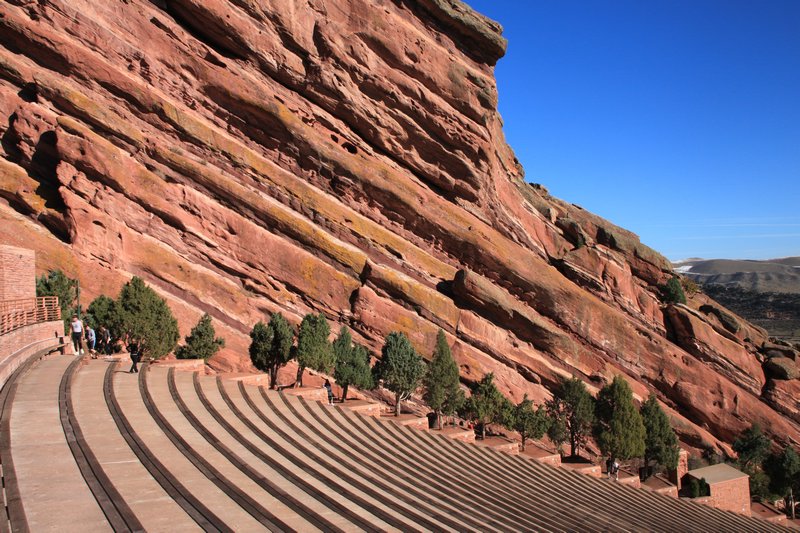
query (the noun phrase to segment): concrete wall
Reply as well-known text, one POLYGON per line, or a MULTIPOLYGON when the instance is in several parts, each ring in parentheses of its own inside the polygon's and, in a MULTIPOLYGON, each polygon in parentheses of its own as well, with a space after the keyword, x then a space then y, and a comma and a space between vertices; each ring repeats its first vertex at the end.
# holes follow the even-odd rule
POLYGON ((63 322, 60 320, 35 324, 18 329, 4 335, 0 335, 0 387, 4 384, 13 371, 29 357, 41 350, 53 349, 59 345, 64 332, 63 322))
POLYGON ((35 286, 35 251, 4 245, 0 245, 0 301, 30 298, 36 297, 35 286))

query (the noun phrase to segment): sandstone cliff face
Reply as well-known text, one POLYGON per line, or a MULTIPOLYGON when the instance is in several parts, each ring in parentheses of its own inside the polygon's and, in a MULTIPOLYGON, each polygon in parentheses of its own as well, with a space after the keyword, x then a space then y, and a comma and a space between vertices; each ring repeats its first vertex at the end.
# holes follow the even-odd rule
POLYGON ((312 309, 352 328, 360 341, 377 350, 385 333, 404 330, 424 355, 431 353, 439 327, 445 330, 466 381, 493 371, 503 391, 518 400, 525 393, 541 401, 560 376, 578 375, 595 387, 623 373, 641 398, 654 390, 669 407, 683 440, 694 447, 720 446, 755 421, 782 440, 800 440, 794 382, 772 382, 761 369, 764 332, 732 317, 738 329, 730 331, 701 294, 684 306, 664 308, 656 287, 669 277, 669 264, 634 235, 524 182, 520 166, 503 138, 492 67, 506 49, 498 26, 455 0, 125 0, 117 3, 80 0, 0 1, 0 214, 1 241, 38 249, 41 269, 58 267, 81 277, 86 297, 115 292, 130 275, 141 275, 168 299, 186 332, 203 311, 215 317, 229 347, 211 363, 221 370, 247 370, 247 331, 266 314, 279 310, 295 321, 312 309))

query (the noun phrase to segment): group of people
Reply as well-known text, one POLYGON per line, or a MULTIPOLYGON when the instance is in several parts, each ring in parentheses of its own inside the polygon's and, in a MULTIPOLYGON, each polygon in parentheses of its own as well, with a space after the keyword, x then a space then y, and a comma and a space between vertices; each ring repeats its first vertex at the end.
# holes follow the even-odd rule
POLYGON ((83 321, 76 315, 72 315, 70 326, 71 339, 73 347, 73 351, 76 355, 88 352, 92 358, 97 358, 98 353, 107 355, 111 354, 113 348, 111 334, 110 330, 104 326, 100 326, 96 332, 90 325, 84 325, 83 321))
MULTIPOLYGON (((99 354, 110 355, 113 350, 111 331, 104 326, 100 326, 96 332, 92 327, 84 324, 77 314, 71 316, 70 328, 71 338, 73 349, 75 355, 83 354, 88 352, 93 359, 97 358, 99 354)), ((138 364, 141 358, 141 343, 135 338, 127 337, 125 341, 126 346, 131 358, 132 362, 130 373, 138 373, 138 364)))

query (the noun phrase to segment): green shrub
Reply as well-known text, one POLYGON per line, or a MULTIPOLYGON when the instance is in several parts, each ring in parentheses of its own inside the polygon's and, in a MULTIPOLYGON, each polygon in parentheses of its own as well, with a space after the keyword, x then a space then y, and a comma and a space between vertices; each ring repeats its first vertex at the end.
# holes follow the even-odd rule
POLYGON ((600 389, 595 405, 595 421, 594 432, 596 441, 602 453, 616 459, 630 459, 642 457, 645 451, 645 441, 646 431, 641 416, 634 403, 631 388, 625 379, 618 375, 614 377, 613 382, 600 389))
POLYGON ((335 362, 331 344, 328 340, 331 330, 323 313, 309 314, 304 317, 300 325, 296 350, 298 369, 295 386, 301 387, 305 368, 328 373, 333 367, 335 362))
POLYGON ((660 286, 662 298, 665 303, 674 304, 678 303, 682 304, 686 304, 686 297, 679 278, 677 277, 673 277, 664 285, 660 286))
POLYGON ((208 360, 219 351, 219 349, 225 346, 225 339, 215 337, 215 330, 212 324, 211 317, 206 313, 200 319, 197 324, 191 331, 189 336, 185 337, 185 345, 178 348, 175 352, 178 359, 186 359, 199 358, 204 360, 208 360))
POLYGON ((373 368, 373 373, 376 382, 382 380, 384 387, 395 393, 395 415, 400 416, 402 401, 410 396, 418 386, 425 371, 425 365, 422 359, 414 349, 406 335, 400 332, 392 332, 387 335, 382 351, 382 357, 373 368))
POLYGON ((347 327, 342 327, 338 336, 333 343, 333 352, 335 360, 334 378, 336 382, 342 389, 342 402, 346 401, 348 389, 351 385, 364 389, 370 389, 374 386, 369 361, 369 352, 362 346, 353 344, 351 335, 347 327))
POLYGON ((159 296, 154 290, 147 286, 141 278, 134 276, 129 282, 124 285, 116 301, 111 327, 123 338, 127 337, 139 340, 143 355, 152 359, 158 359, 170 353, 175 347, 179 338, 179 334, 177 322, 165 300, 159 296))
POLYGON ((508 401, 504 395, 499 391, 494 383, 494 376, 491 372, 486 374, 483 378, 472 387, 471 394, 462 407, 462 413, 464 417, 471 420, 477 424, 480 429, 482 439, 485 438, 485 433, 486 425, 503 421, 504 414, 508 412, 508 401))
POLYGON ((649 467, 652 461, 669 469, 676 469, 679 456, 679 447, 677 438, 668 418, 658 402, 655 395, 651 394, 641 407, 640 412, 646 432, 644 457, 645 466, 649 467))
POLYGON ((437 343, 426 374, 422 381, 425 389, 424 398, 436 415, 439 429, 442 427, 441 420, 445 407, 453 405, 453 399, 460 393, 459 370, 448 346, 444 332, 440 329, 437 336, 437 343))
POLYGON ((566 441, 570 442, 571 456, 576 456, 590 435, 594 419, 594 399, 588 391, 583 381, 577 378, 563 379, 554 393, 553 397, 547 404, 547 411, 551 421, 551 427, 547 434, 559 446, 566 441))
POLYGON ((251 361, 258 370, 268 372, 270 380, 270 389, 276 388, 278 371, 283 366, 292 358, 292 346, 294 338, 294 331, 291 326, 281 313, 275 313, 271 317, 268 325, 260 321, 254 326, 250 334, 251 340, 249 351, 251 361))
POLYGON ((61 270, 50 270, 47 275, 43 275, 36 280, 36 293, 37 297, 51 296, 57 296, 59 300, 61 315, 67 329, 72 315, 77 314, 79 310, 76 304, 76 300, 78 292, 78 281, 65 275, 61 270))

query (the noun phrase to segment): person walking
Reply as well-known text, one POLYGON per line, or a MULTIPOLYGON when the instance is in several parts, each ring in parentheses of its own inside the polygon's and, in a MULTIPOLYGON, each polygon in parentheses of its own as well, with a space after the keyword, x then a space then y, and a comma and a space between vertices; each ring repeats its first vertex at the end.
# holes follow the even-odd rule
POLYGON ((328 402, 329 405, 333 405, 333 395, 332 386, 329 380, 327 379, 326 379, 324 384, 324 388, 327 390, 328 402))
POLYGON ((75 313, 71 318, 70 327, 71 335, 71 339, 73 346, 74 355, 80 355, 83 351, 83 343, 84 327, 82 322, 75 313))
POLYGON ((139 373, 138 366, 141 356, 141 346, 137 339, 134 338, 129 341, 128 346, 128 350, 132 363, 129 373, 139 373))
POLYGON ((91 326, 86 326, 85 331, 86 329, 86 343, 90 354, 93 359, 97 359, 97 355, 95 350, 96 340, 96 334, 94 330, 91 326))
POLYGON ((100 326, 96 332, 97 340, 97 351, 102 354, 106 353, 107 340, 106 335, 107 330, 106 330, 105 326, 100 326))

